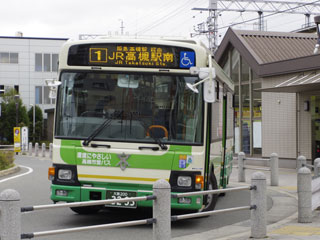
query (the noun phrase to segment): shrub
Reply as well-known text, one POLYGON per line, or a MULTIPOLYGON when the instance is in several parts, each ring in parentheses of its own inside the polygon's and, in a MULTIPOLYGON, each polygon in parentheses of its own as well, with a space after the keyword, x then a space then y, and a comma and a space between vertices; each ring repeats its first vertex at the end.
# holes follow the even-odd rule
POLYGON ((7 169, 14 166, 14 152, 9 150, 0 150, 0 170, 1 170, 7 169))

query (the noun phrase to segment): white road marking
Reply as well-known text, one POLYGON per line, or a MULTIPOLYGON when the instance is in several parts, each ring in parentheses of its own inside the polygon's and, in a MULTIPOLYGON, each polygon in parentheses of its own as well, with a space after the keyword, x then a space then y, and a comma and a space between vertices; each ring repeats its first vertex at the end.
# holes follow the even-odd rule
POLYGON ((33 169, 29 167, 25 166, 19 165, 20 167, 27 168, 28 170, 27 172, 14 176, 1 180, 0 179, 0 183, 8 181, 16 178, 21 177, 25 175, 29 174, 33 172, 33 169))

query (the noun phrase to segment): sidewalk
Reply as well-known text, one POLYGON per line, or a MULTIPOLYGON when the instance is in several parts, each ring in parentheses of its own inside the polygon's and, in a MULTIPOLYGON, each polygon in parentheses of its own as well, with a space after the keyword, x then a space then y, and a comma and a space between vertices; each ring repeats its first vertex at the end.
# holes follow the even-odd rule
MULTIPOLYGON (((270 172, 265 172, 267 180, 267 193, 273 202, 272 207, 267 214, 267 239, 277 239, 290 240, 301 239, 316 240, 320 239, 320 211, 314 211, 312 223, 305 224, 298 223, 297 204, 298 206, 297 191, 297 174, 295 169, 279 169, 279 187, 270 187, 270 172)), ((177 238, 173 238, 176 240, 211 240, 215 239, 224 240, 234 239, 239 240, 250 239, 251 228, 250 225, 250 220, 246 221, 205 232, 177 238)), ((229 187, 234 187, 244 185, 249 185, 251 182, 251 175, 257 170, 246 170, 246 183, 238 183, 238 173, 237 168, 233 168, 233 172, 230 179, 229 187)))

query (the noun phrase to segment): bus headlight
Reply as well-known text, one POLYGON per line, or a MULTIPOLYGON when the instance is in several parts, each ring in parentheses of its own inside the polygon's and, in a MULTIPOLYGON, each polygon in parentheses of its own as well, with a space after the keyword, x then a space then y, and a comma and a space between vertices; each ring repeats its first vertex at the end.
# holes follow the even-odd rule
POLYGON ((72 176, 72 171, 68 169, 59 169, 58 172, 58 178, 64 180, 71 180, 72 176))
POLYGON ((177 180, 177 185, 181 187, 191 187, 192 181, 192 180, 191 176, 179 176, 177 180))

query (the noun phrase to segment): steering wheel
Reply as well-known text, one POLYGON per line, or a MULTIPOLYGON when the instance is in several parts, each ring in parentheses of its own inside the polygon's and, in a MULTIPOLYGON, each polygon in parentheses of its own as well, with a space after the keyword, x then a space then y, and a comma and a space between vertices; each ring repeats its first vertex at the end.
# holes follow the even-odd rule
POLYGON ((168 138, 168 130, 166 129, 167 128, 161 125, 152 125, 148 127, 146 134, 147 137, 150 137, 150 130, 154 128, 158 128, 163 130, 166 138, 168 138))

